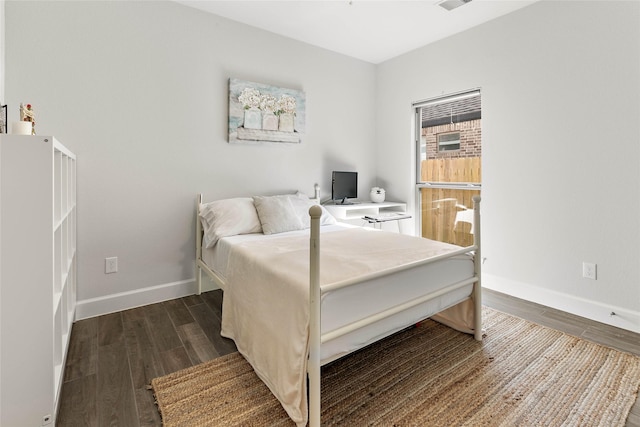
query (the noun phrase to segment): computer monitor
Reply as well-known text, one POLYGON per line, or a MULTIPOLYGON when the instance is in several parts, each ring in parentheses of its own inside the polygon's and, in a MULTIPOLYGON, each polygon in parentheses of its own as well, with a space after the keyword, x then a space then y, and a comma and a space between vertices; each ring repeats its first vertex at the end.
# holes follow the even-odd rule
POLYGON ((337 204, 349 204, 348 199, 353 199, 357 198, 357 190, 358 174, 357 172, 337 171, 332 171, 332 200, 337 204))

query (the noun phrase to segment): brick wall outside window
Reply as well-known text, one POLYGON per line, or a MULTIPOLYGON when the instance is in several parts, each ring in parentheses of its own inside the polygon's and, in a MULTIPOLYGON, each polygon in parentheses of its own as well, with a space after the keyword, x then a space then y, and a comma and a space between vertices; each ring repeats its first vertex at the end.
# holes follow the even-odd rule
POLYGON ((424 128, 422 130, 422 136, 423 140, 426 138, 427 159, 470 157, 481 157, 481 119, 477 119, 469 121, 452 124, 447 124, 424 128), (460 132, 460 150, 438 151, 437 142, 437 135, 441 133, 460 132))

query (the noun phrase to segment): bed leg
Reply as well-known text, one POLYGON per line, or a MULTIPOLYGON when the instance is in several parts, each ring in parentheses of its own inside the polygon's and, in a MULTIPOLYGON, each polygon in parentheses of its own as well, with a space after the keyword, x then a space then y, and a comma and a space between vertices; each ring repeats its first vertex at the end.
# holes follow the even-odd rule
POLYGON ((320 269, 320 239, 319 237, 320 219, 322 212, 320 206, 312 206, 309 211, 311 218, 310 255, 309 310, 309 356, 307 369, 309 381, 309 400, 308 405, 309 409, 308 414, 310 427, 320 427, 321 413, 320 395, 321 385, 320 351, 321 339, 321 314, 320 269))
POLYGON ((478 341, 482 341, 482 313, 481 290, 481 285, 479 280, 478 282, 474 283, 473 297, 474 305, 474 338, 478 341))
POLYGON ((316 367, 310 368, 308 372, 309 376, 309 412, 308 414, 310 427, 320 427, 321 414, 320 401, 320 369, 319 365, 316 367))
POLYGON ((202 270, 200 267, 196 266, 196 281, 197 289, 196 291, 197 295, 200 295, 202 291, 202 270))
POLYGON ((474 244, 477 248, 474 255, 474 272, 478 282, 474 282, 473 290, 474 312, 474 338, 478 341, 482 341, 482 297, 481 274, 482 257, 481 252, 481 229, 480 206, 481 196, 473 196, 474 214, 474 244))
POLYGON ((195 217, 196 229, 195 239, 196 247, 196 258, 195 262, 196 270, 196 284, 197 288, 196 291, 197 295, 200 295, 202 291, 202 270, 198 264, 201 259, 202 253, 202 235, 203 231, 199 216, 200 204, 201 206, 203 198, 202 194, 199 194, 196 199, 196 219, 195 217))

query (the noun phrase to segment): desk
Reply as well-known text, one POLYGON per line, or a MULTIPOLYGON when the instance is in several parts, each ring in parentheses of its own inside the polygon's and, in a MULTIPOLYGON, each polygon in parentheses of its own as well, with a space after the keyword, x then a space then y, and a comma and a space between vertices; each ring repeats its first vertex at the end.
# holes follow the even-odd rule
POLYGON ((323 205, 337 220, 341 221, 358 220, 365 216, 373 216, 382 214, 388 212, 393 212, 406 213, 406 203, 398 202, 384 202, 380 203, 362 202, 363 203, 345 204, 331 204, 323 205))
MULTIPOLYGON (((395 218, 393 217, 389 219, 376 221, 371 221, 363 217, 367 216, 374 217, 390 213, 406 214, 406 203, 400 202, 382 202, 380 203, 366 202, 350 204, 331 204, 323 205, 338 221, 351 223, 357 225, 362 225, 367 222, 381 228, 382 222, 396 221, 400 219, 411 218, 410 215, 395 218)), ((400 232, 400 225, 398 221, 398 229, 400 232)))

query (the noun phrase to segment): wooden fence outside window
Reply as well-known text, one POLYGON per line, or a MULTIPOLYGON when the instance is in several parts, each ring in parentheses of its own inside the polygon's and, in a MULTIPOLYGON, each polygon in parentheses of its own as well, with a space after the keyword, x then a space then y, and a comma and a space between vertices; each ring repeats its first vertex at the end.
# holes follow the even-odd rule
MULTIPOLYGON (((480 194, 480 190, 475 188, 467 189, 451 189, 432 187, 421 189, 422 237, 463 246, 467 246, 473 243, 471 224, 473 209, 472 196, 480 194)), ((426 182, 451 183, 481 183, 481 157, 464 157, 462 158, 444 158, 424 160, 421 163, 421 181, 426 182)))

